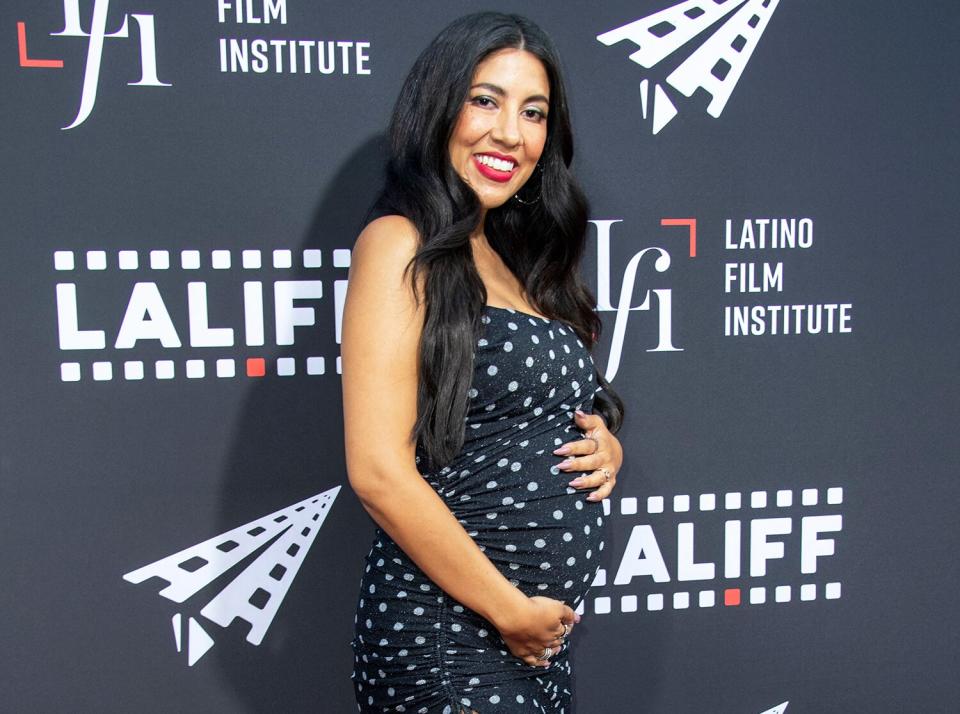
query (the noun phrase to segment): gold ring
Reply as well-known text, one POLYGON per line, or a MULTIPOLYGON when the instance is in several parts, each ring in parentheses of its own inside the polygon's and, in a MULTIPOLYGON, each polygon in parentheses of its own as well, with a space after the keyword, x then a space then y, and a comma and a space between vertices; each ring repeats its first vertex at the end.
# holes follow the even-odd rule
POLYGON ((609 481, 612 475, 610 471, 604 468, 600 469, 604 476, 604 483, 610 482, 609 481))

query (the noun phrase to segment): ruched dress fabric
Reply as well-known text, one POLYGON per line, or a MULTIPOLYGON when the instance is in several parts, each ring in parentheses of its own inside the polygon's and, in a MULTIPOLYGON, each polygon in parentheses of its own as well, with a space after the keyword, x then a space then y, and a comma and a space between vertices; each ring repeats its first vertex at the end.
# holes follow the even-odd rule
MULTIPOLYGON (((564 459, 551 453, 561 444, 582 437, 573 420, 575 409, 591 410, 596 386, 591 355, 568 324, 505 308, 485 306, 481 317, 482 335, 477 342, 464 449, 450 465, 424 476, 490 560, 515 585, 528 596, 541 595, 563 601, 575 609, 583 599, 597 571, 603 543, 603 504, 585 500, 588 491, 578 491, 566 485, 578 473, 562 471, 556 466, 564 459)), ((352 677, 360 713, 414 712, 418 714, 571 713, 569 641, 552 657, 548 668, 530 666, 510 653, 496 629, 485 618, 459 603, 434 584, 382 529, 376 529, 361 583, 352 645, 356 661, 352 677)))

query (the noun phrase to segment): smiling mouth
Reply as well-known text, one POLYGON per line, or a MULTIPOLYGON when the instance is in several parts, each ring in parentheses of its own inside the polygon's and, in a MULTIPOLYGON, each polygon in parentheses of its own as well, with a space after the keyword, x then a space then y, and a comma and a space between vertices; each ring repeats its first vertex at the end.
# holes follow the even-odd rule
POLYGON ((517 166, 516 162, 495 157, 485 154, 476 154, 472 157, 478 171, 484 176, 492 180, 503 183, 510 180, 517 166))

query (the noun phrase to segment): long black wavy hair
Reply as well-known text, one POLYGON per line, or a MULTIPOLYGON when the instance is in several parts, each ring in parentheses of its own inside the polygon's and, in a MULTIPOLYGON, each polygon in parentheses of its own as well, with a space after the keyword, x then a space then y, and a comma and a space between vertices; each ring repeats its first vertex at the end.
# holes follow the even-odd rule
MULTIPOLYGON (((412 221, 419 234, 419 246, 407 269, 417 300, 424 304, 425 320, 419 350, 418 412, 413 436, 430 469, 447 465, 463 447, 474 354, 486 292, 473 260, 470 236, 480 222, 482 207, 475 193, 454 170, 448 154, 449 140, 468 95, 475 69, 488 55, 503 49, 522 49, 536 56, 546 69, 550 87, 547 136, 537 171, 524 189, 528 206, 512 199, 485 214, 484 229, 487 240, 524 287, 527 298, 542 315, 567 322, 586 346, 593 348, 601 329, 594 298, 578 274, 585 243, 588 203, 569 170, 574 151, 566 91, 561 77, 559 57, 549 37, 531 21, 519 15, 484 12, 464 16, 446 27, 422 53, 407 76, 394 108, 388 132, 390 153, 384 186, 372 212, 377 215, 399 214, 412 221), (528 203, 539 189, 540 200, 528 203)), ((602 389, 594 395, 594 410, 604 416, 611 431, 618 431, 623 419, 623 403, 599 372, 595 376, 602 389)))

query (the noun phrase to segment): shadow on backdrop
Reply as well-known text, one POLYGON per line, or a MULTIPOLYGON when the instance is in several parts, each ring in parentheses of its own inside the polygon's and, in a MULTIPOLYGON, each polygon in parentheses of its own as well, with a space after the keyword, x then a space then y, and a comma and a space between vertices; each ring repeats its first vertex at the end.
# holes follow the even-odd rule
MULTIPOLYGON (((224 465, 219 533, 332 488, 342 487, 261 644, 256 647, 244 641, 250 626, 238 619, 220 637, 231 646, 216 647, 206 656, 214 658, 224 678, 248 712, 348 712, 356 709, 351 682, 353 621, 363 562, 372 538, 373 525, 347 484, 343 446, 340 380, 336 368, 339 346, 335 341, 334 281, 347 279, 347 269, 332 266, 333 248, 351 248, 381 185, 385 156, 384 139, 380 134, 364 142, 340 168, 317 205, 300 249, 321 248, 322 268, 284 270, 282 279, 322 281, 323 298, 300 303, 315 309, 316 325, 295 327, 295 344, 283 349, 283 356, 296 358, 297 376, 283 377, 270 372, 279 348, 265 349, 267 376, 253 381, 237 420, 228 462, 224 465), (307 357, 317 355, 325 357, 325 375, 309 376, 302 373, 307 357)), ((270 308, 266 307, 267 335, 271 329, 270 308)), ((269 306, 269 286, 265 286, 265 306, 269 306)))

